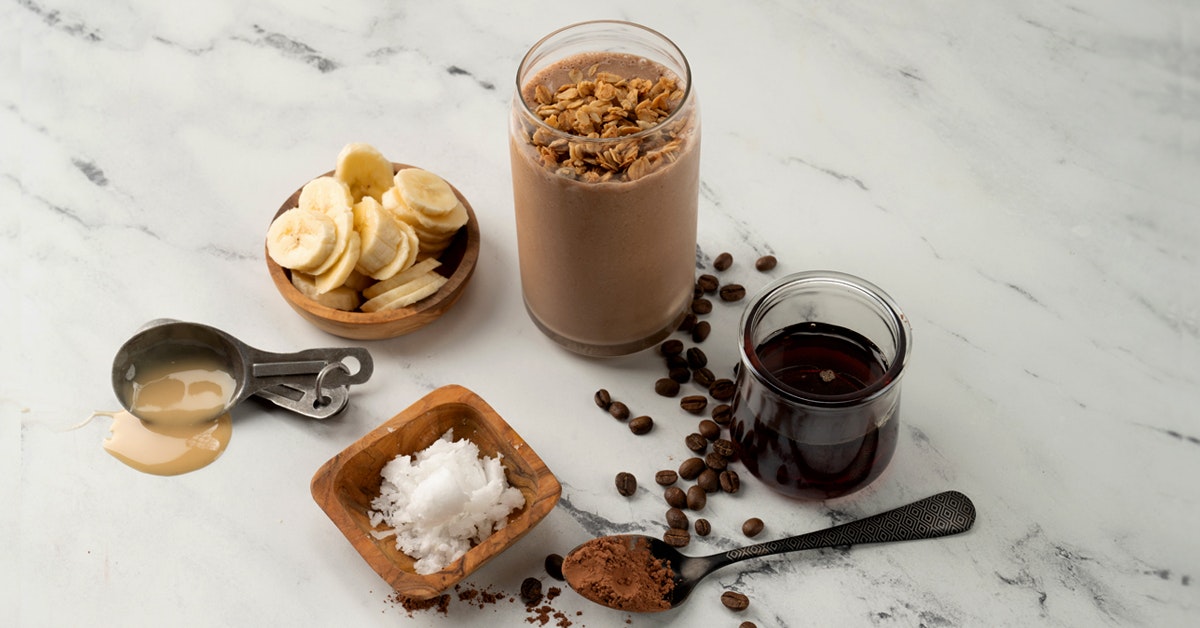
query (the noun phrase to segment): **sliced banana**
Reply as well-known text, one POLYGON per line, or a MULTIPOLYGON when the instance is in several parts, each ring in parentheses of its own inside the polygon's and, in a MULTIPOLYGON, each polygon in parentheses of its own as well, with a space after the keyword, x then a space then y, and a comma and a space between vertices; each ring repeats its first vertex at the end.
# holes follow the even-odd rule
POLYGON ((299 208, 325 213, 351 208, 354 202, 349 186, 334 177, 324 176, 311 180, 301 190, 298 202, 299 208))
POLYGON ((377 282, 372 278, 355 270, 348 277, 344 285, 359 292, 366 290, 377 282))
POLYGON ((345 311, 352 311, 358 308, 361 303, 361 298, 358 291, 348 286, 342 286, 323 294, 316 293, 315 277, 306 273, 298 272, 292 272, 292 283, 302 294, 327 307, 345 311))
POLYGON ((407 234, 401 228, 392 213, 384 210, 381 204, 373 198, 368 196, 354 205, 353 211, 355 231, 360 235, 362 251, 357 267, 360 272, 379 279, 378 273, 393 261, 399 249, 403 246, 408 246, 407 234))
POLYGON ((368 300, 362 304, 361 309, 365 312, 371 312, 395 309, 412 304, 436 292, 447 280, 433 271, 429 271, 416 278, 368 300))
POLYGON ((436 259, 427 259, 417 263, 387 280, 375 284, 363 290, 363 297, 371 299, 409 282, 431 271, 440 266, 440 261, 436 259))
POLYGON ((348 277, 354 270, 360 255, 361 247, 361 240, 360 235, 356 232, 351 234, 347 247, 334 265, 324 273, 315 276, 315 286, 318 294, 324 294, 344 285, 348 277))
POLYGON ((354 232, 354 224, 353 213, 348 207, 332 208, 325 212, 333 220, 336 230, 336 241, 333 250, 324 263, 311 271, 312 275, 319 275, 329 270, 347 248, 351 236, 354 232))
POLYGON ((394 182, 400 193, 401 197, 410 208, 419 213, 434 217, 446 215, 452 211, 459 202, 451 187, 444 179, 428 171, 417 168, 407 168, 395 173, 394 182))
POLYGON ((348 184, 353 203, 368 197, 380 202, 384 192, 393 186, 393 165, 377 149, 367 143, 349 143, 339 153, 334 177, 348 184))
POLYGON ((271 258, 281 266, 294 270, 309 271, 321 266, 334 251, 337 240, 337 230, 333 219, 323 213, 294 207, 282 213, 270 225, 267 236, 267 251, 271 258))

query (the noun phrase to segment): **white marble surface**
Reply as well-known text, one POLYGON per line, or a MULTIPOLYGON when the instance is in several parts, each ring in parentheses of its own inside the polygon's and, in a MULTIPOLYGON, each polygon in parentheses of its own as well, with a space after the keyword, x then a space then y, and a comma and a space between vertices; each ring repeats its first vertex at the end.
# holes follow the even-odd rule
MULTIPOLYGON (((980 511, 974 531, 938 541, 819 551, 792 560, 770 559, 717 573, 678 612, 631 618, 634 625, 789 626, 1185 626, 1200 622, 1200 417, 1200 8, 1186 0, 1137 2, 841 3, 611 1, 604 4, 417 2, 209 2, 15 0, 0 7, 0 340, 3 368, 0 384, 0 624, 25 626, 428 625, 529 625, 519 602, 407 615, 314 503, 307 484, 320 463, 436 386, 455 382, 477 391, 518 429, 561 478, 564 498, 539 528, 467 582, 513 593, 549 553, 614 530, 660 531, 664 505, 654 489, 621 499, 612 488, 613 473, 629 469, 650 487, 653 470, 678 464, 695 421, 649 388, 660 367, 652 354, 595 362, 561 352, 534 329, 521 308, 505 128, 511 84, 520 55, 540 36, 572 21, 613 16, 645 23, 671 36, 692 60, 705 123, 700 239, 705 259, 727 249, 738 259, 728 277, 756 288, 768 279, 748 267, 757 254, 775 252, 783 272, 826 267, 862 275, 887 289, 909 313, 915 332, 898 453, 889 473, 861 494, 825 503, 791 503, 749 480, 740 496, 711 501, 714 535, 689 547, 696 554, 735 546, 741 519, 758 514, 774 537, 805 532, 950 488, 969 493, 980 511), (104 422, 68 431, 91 411, 115 407, 107 373, 116 347, 144 321, 163 316, 206 322, 271 351, 343 344, 297 318, 270 286, 261 243, 273 210, 303 179, 326 170, 347 141, 369 141, 390 157, 442 173, 471 198, 485 232, 480 267, 464 299, 443 320, 415 335, 369 345, 378 369, 343 415, 320 424, 255 404, 239 409, 229 450, 209 468, 173 479, 138 474, 103 452, 104 422), (599 385, 659 420, 655 433, 639 439, 591 405, 599 385), (752 607, 736 616, 717 601, 727 587, 748 593, 752 607)), ((733 365, 736 308, 718 306, 706 350, 715 364, 733 365)), ((609 626, 627 619, 566 592, 552 603, 577 625, 609 626)))

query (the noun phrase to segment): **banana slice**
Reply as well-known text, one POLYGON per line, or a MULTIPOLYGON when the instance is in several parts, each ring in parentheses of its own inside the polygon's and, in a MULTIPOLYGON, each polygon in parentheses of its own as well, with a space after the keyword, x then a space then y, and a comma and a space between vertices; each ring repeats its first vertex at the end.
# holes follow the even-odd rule
POLYGON ((401 246, 407 246, 407 234, 402 230, 394 216, 383 208, 378 201, 369 196, 354 205, 353 211, 355 231, 360 235, 362 251, 357 268, 361 273, 380 279, 377 274, 394 260, 401 246))
POLYGON ((368 300, 362 304, 361 309, 365 312, 371 312, 395 309, 412 304, 436 292, 440 287, 446 283, 447 279, 430 270, 416 278, 368 300))
POLYGON ((358 308, 361 302, 361 297, 357 291, 347 286, 342 286, 323 294, 318 294, 316 290, 315 279, 312 275, 300 272, 292 272, 292 283, 302 294, 327 307, 345 311, 352 311, 358 308))
POLYGON ((309 271, 321 266, 334 251, 337 240, 337 230, 332 218, 323 213, 293 207, 278 216, 269 227, 267 237, 267 251, 271 258, 281 266, 294 270, 309 271))
POLYGON ((329 213, 344 209, 349 209, 354 203, 349 186, 333 177, 323 176, 309 181, 301 190, 298 202, 299 208, 325 213, 329 213))
POLYGON ((351 235, 354 231, 354 222, 353 213, 349 208, 342 207, 338 208, 331 208, 324 213, 331 217, 336 229, 336 240, 334 249, 324 263, 311 271, 312 275, 319 275, 329 270, 347 248, 351 235))
POLYGON ((352 143, 347 145, 339 152, 334 177, 348 184, 353 203, 368 197, 380 202, 383 193, 393 186, 393 165, 375 147, 364 143, 352 143))
POLYGON ((394 258, 370 276, 378 280, 385 280, 390 278, 411 265, 409 261, 410 257, 415 259, 415 255, 409 255, 415 248, 406 237, 401 237, 401 242, 395 252, 394 258))
POLYGON ((350 235, 350 239, 346 249, 331 268, 324 273, 315 276, 315 286, 318 294, 324 294, 344 285, 350 274, 354 271, 361 252, 361 237, 355 232, 350 235))
POLYGON ((374 279, 366 275, 355 270, 348 277, 344 285, 356 291, 361 292, 367 289, 376 283, 374 279))
POLYGON ((409 282, 431 271, 440 266, 440 261, 436 259, 428 259, 417 263, 387 280, 375 284, 363 290, 363 297, 371 299, 409 282))
POLYGON ((452 211, 459 202, 451 187, 444 179, 428 171, 417 168, 408 168, 398 171, 394 177, 395 186, 399 189, 400 196, 409 207, 419 213, 434 217, 446 215, 452 211))

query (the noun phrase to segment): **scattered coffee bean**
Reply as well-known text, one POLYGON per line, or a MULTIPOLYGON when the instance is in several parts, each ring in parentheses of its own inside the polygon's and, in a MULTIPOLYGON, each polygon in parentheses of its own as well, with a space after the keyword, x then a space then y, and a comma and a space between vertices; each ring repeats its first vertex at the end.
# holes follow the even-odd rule
POLYGON ((721 471, 727 467, 728 463, 728 459, 724 456, 714 451, 709 453, 705 457, 705 462, 710 470, 721 471))
POLYGON ((535 606, 541 602, 543 598, 541 581, 533 577, 527 577, 522 582, 520 588, 520 596, 523 602, 528 606, 535 606))
POLYGON ((734 444, 729 439, 719 439, 713 442, 713 451, 728 459, 732 459, 735 454, 734 444))
POLYGON ((629 429, 636 435, 643 435, 649 432, 653 429, 653 420, 651 417, 643 415, 630 420, 629 425, 629 429))
POLYGON ((637 481, 635 476, 627 472, 619 472, 615 478, 615 483, 618 493, 627 497, 632 495, 636 492, 637 486, 637 481))
POLYGON ((631 413, 628 407, 623 402, 617 401, 613 401, 608 407, 608 411, 612 417, 618 420, 624 420, 628 419, 631 413))
POLYGON ((691 433, 685 437, 685 445, 692 451, 698 454, 704 454, 708 447, 709 441, 698 433, 691 433))
POLYGON ((760 518, 754 517, 745 521, 742 526, 742 531, 745 536, 752 538, 761 533, 764 528, 764 523, 760 518))
POLYGON ((680 383, 668 377, 658 379, 655 383, 655 392, 660 395, 666 397, 674 397, 679 393, 680 387, 680 383))
POLYGON ((693 525, 696 534, 703 537, 709 535, 711 531, 711 523, 706 519, 700 518, 695 521, 694 526, 693 525))
POLYGON ((697 322, 697 318, 694 314, 689 312, 684 317, 681 321, 676 331, 678 331, 686 333, 691 332, 697 322))
POLYGON ((679 508, 672 507, 667 510, 666 517, 666 521, 669 528, 674 528, 687 529, 689 524, 688 516, 679 508))
POLYGON ((692 340, 697 343, 701 343, 708 337, 711 332, 711 324, 707 321, 697 321, 691 331, 692 340))
POLYGON ((711 274, 702 274, 697 279, 696 285, 705 293, 712 293, 717 291, 720 284, 718 278, 711 274))
POLYGON ((709 394, 715 399, 719 401, 728 401, 732 399, 736 392, 736 384, 731 380, 726 378, 722 378, 714 381, 709 388, 709 394))
POLYGON ((719 477, 719 483, 723 491, 730 494, 737 493, 740 488, 740 478, 736 471, 731 469, 727 469, 720 472, 719 477))
POLYGON ((771 255, 765 255, 758 258, 755 263, 755 267, 758 271, 763 272, 769 271, 775 268, 777 264, 777 260, 775 256, 771 255))
POLYGON ((684 348, 683 341, 676 339, 669 339, 660 344, 660 352, 662 356, 669 356, 678 355, 682 353, 684 348))
POLYGON ((707 493, 713 493, 720 490, 719 477, 716 470, 709 468, 705 468, 696 479, 696 485, 701 487, 707 493))
POLYGON ((713 306, 712 301, 702 297, 694 300, 691 305, 691 311, 698 315, 706 315, 712 312, 713 306))
POLYGON ((687 491, 685 495, 685 501, 687 508, 698 511, 703 509, 706 505, 707 495, 704 489, 696 485, 692 485, 687 491))
POLYGON ((712 420, 704 419, 698 425, 698 430, 700 434, 710 441, 716 440, 720 436, 721 430, 720 426, 712 420))
POLYGON ((676 528, 669 528, 664 534, 663 540, 669 545, 673 547, 683 547, 689 544, 690 540, 690 534, 686 529, 676 528))
POLYGON ((682 398, 680 402, 681 409, 693 414, 701 414, 707 406, 707 397, 700 395, 690 395, 682 398))
POLYGON ((693 300, 698 299, 703 297, 705 293, 701 287, 698 284, 693 286, 693 300))
POLYGON ((672 486, 664 490, 664 498, 668 505, 677 508, 683 508, 687 507, 687 495, 680 487, 672 486))
POLYGON ((674 484, 678 478, 677 471, 667 469, 656 472, 655 477, 655 482, 660 485, 667 486, 674 484))
POLYGON ((697 368, 692 370, 692 380, 699 386, 707 390, 715 380, 715 376, 711 370, 705 367, 697 368))
POLYGON ((720 425, 727 425, 730 423, 732 416, 731 406, 727 404, 720 404, 713 407, 711 414, 713 421, 720 425))
POLYGON ((679 367, 671 368, 668 374, 668 378, 680 384, 688 382, 691 378, 691 371, 685 366, 681 366, 679 367))
POLYGON ((731 254, 727 252, 722 252, 714 259, 713 264, 714 268, 719 271, 727 270, 732 265, 733 259, 731 254))
POLYGON ((605 410, 609 410, 612 403, 611 394, 605 389, 601 388, 594 394, 594 400, 597 406, 605 410))
POLYGON ((678 473, 679 477, 685 480, 691 480, 696 479, 699 475, 706 467, 704 460, 699 457, 693 457, 687 459, 680 464, 678 473))
POLYGON ((740 623, 738 628, 757 628, 757 625, 753 622, 749 621, 745 621, 740 623))
POLYGON ((740 593, 731 591, 727 591, 721 594, 721 602, 728 608, 735 611, 742 611, 749 607, 749 601, 748 597, 740 593))
POLYGON ((686 350, 686 357, 688 364, 692 369, 696 369, 704 367, 707 365, 708 361, 706 354, 699 347, 692 347, 686 350))
POLYGON ((746 294, 746 290, 742 285, 733 283, 722 286, 718 294, 723 302, 736 302, 742 300, 746 294))
POLYGON ((564 577, 562 573, 563 556, 556 554, 549 554, 544 561, 544 568, 548 575, 557 580, 564 580, 564 577))
POLYGON ((665 363, 668 370, 671 370, 679 368, 689 368, 686 358, 680 354, 676 354, 674 355, 666 356, 665 363))

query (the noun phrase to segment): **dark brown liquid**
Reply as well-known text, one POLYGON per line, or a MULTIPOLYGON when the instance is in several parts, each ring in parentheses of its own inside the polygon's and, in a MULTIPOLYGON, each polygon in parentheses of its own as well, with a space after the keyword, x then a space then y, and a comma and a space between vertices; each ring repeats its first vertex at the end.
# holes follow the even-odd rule
MULTIPOLYGON (((874 480, 889 463, 895 448, 898 429, 898 403, 870 404, 819 410, 795 407, 776 395, 765 392, 766 388, 741 368, 739 394, 734 404, 731 428, 740 459, 752 474, 792 496, 823 499, 845 494, 874 480)), ((756 347, 756 353, 776 387, 803 397, 850 395, 880 381, 887 372, 887 362, 878 348, 866 338, 846 328, 820 323, 801 323, 776 332, 756 347)))

